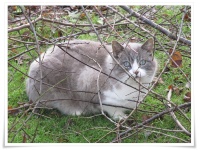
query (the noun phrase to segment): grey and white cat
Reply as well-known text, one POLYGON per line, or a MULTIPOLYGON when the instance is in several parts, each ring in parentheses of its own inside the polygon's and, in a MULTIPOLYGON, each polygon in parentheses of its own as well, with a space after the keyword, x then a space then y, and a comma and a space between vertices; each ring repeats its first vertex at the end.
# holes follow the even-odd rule
POLYGON ((74 40, 65 45, 60 48, 56 46, 49 48, 46 52, 41 55, 42 63, 42 81, 41 94, 39 94, 40 88, 40 80, 41 76, 39 64, 39 59, 36 59, 30 66, 29 77, 26 82, 26 89, 29 100, 39 104, 36 106, 55 108, 61 111, 62 113, 72 115, 77 115, 100 112, 101 108, 100 103, 101 100, 103 111, 108 113, 114 119, 121 119, 125 116, 124 112, 128 109, 134 109, 138 103, 142 101, 144 96, 147 91, 147 88, 154 78, 157 68, 157 61, 153 56, 154 42, 152 38, 149 38, 144 44, 132 43, 122 45, 115 41, 112 42, 112 45, 106 45, 107 49, 120 64, 119 66, 101 45, 99 42, 83 40, 74 40), (131 78, 124 70, 124 69, 132 75, 131 78), (102 70, 100 71, 100 66, 102 70))

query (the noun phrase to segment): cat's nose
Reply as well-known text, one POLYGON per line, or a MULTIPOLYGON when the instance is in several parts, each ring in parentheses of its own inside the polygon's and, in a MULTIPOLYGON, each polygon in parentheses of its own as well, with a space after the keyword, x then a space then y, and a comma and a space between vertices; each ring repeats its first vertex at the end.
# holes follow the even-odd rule
POLYGON ((134 72, 136 76, 137 74, 138 76, 139 71, 137 70, 134 72))

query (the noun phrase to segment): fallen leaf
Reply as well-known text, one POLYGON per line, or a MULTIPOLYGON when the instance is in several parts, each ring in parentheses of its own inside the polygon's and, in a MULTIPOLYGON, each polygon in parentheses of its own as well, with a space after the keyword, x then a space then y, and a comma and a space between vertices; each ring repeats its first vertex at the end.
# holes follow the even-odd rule
POLYGON ((23 59, 22 61, 21 57, 19 57, 15 58, 15 59, 19 65, 22 65, 23 63, 23 59))
POLYGON ((153 83, 155 83, 157 81, 157 84, 159 83, 159 84, 164 84, 164 82, 163 79, 161 77, 159 79, 157 77, 154 77, 154 79, 153 79, 153 83), (157 81, 158 80, 158 81, 157 81))
POLYGON ((164 82, 162 78, 159 78, 158 83, 163 84, 164 84, 164 82))
POLYGON ((108 8, 105 6, 101 6, 100 9, 102 11, 106 11, 108 8))
MULTIPOLYGON (((171 66, 175 68, 180 67, 182 67, 182 56, 180 52, 179 51, 175 51, 171 57, 173 59, 171 60, 170 61, 171 66)), ((171 49, 169 53, 171 54, 172 50, 171 49)))
POLYGON ((180 78, 178 76, 174 78, 174 81, 176 81, 180 78))
POLYGON ((137 38, 136 37, 132 37, 130 40, 131 43, 136 43, 137 42, 137 38))
POLYGON ((169 15, 167 14, 163 14, 164 17, 169 17, 169 15))
POLYGON ((15 109, 11 106, 8 106, 8 114, 12 115, 16 115, 20 112, 19 109, 15 109))
POLYGON ((30 59, 30 56, 26 54, 23 54, 22 57, 23 61, 24 60, 30 59))
POLYGON ((189 12, 185 14, 184 19, 185 21, 190 22, 191 20, 191 13, 189 12))
POLYGON ((26 143, 27 139, 26 140, 26 135, 27 134, 23 133, 23 139, 22 143, 26 143))
POLYGON ((30 34, 31 34, 30 31, 26 31, 21 35, 23 35, 22 39, 25 40, 27 40, 30 34))
POLYGON ((17 6, 11 6, 12 10, 13 11, 17 11, 17 6))
MULTIPOLYGON (((143 115, 142 118, 143 123, 144 122, 150 118, 151 118, 151 117, 147 115, 143 115)), ((145 124, 148 125, 150 125, 150 123, 145 124)))
POLYGON ((17 50, 14 48, 12 48, 11 52, 12 50, 12 52, 17 54, 17 50))
POLYGON ((8 110, 13 109, 12 106, 8 106, 8 110))
POLYGON ((191 92, 187 92, 183 99, 185 103, 186 102, 191 102, 191 92))
POLYGON ((190 87, 191 89, 191 83, 187 82, 185 86, 185 87, 189 89, 190 87))
POLYGON ((176 95, 180 95, 181 92, 183 92, 183 88, 181 89, 178 87, 174 87, 173 90, 174 91, 176 95))
POLYGON ((168 88, 169 90, 172 89, 173 89, 173 85, 170 85, 168 88))
POLYGON ((79 17, 81 20, 86 18, 86 14, 85 13, 81 13, 79 17))
POLYGON ((48 18, 49 17, 49 13, 42 13, 42 17, 48 18))
POLYGON ((58 37, 62 37, 63 33, 62 35, 62 31, 59 30, 58 33, 58 37))
POLYGON ((19 65, 22 65, 23 64, 23 60, 26 60, 30 58, 27 54, 24 54, 16 58, 15 59, 19 65))
POLYGON ((35 12, 38 8, 38 6, 29 6, 29 8, 30 10, 35 12))

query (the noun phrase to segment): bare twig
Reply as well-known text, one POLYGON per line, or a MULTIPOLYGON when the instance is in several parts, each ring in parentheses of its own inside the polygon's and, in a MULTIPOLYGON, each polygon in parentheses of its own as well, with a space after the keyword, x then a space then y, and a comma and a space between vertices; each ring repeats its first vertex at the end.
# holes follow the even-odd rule
MULTIPOLYGON (((173 59, 171 57, 175 51, 177 44, 181 35, 183 22, 183 19, 185 15, 185 13, 183 13, 182 20, 180 26, 180 28, 177 40, 175 44, 171 54, 169 55, 169 59, 165 62, 165 66, 164 67, 157 78, 157 79, 154 84, 153 84, 149 90, 150 92, 152 90, 158 81, 161 77, 170 61, 170 57, 172 61, 173 59)), ((190 121, 186 115, 179 109, 179 110, 184 116, 188 121, 190 121)), ((157 39, 156 39, 160 46, 163 48, 163 47, 157 39)), ((167 98, 168 103, 173 104, 171 103, 170 102, 167 98)), ((178 67, 181 72, 183 72, 179 67, 178 67)), ((148 94, 148 93, 144 96, 146 97, 148 94)), ((188 82, 189 80, 186 76, 186 79, 188 79, 188 82)), ((185 9, 186 11, 186 6, 185 9)), ((178 66, 177 63, 176 65, 178 66)), ((176 63, 175 61, 174 63, 176 63)))
MULTIPOLYGON (((169 31, 161 26, 150 20, 144 16, 143 16, 140 14, 134 11, 127 6, 119 6, 122 8, 130 14, 138 18, 147 24, 158 30, 169 37, 170 38, 176 40, 178 39, 176 35, 173 34, 169 31)), ((181 37, 179 38, 180 42, 182 42, 188 45, 191 45, 191 41, 181 37)))
MULTIPOLYGON (((171 110, 170 114, 174 121, 175 121, 179 128, 183 130, 187 135, 191 136, 191 133, 185 129, 185 128, 180 122, 177 118, 174 112, 172 111, 171 110)), ((167 98, 170 102, 171 99, 173 87, 170 87, 169 91, 167 95, 167 98)), ((171 104, 169 103, 166 104, 170 107, 168 108, 171 108, 171 104)))
POLYGON ((39 64, 40 76, 40 83, 39 94, 41 94, 42 88, 42 81, 43 77, 42 72, 42 62, 40 54, 40 46, 38 42, 38 40, 35 29, 29 17, 25 14, 24 9, 24 7, 20 6, 20 8, 28 22, 29 22, 31 29, 34 34, 35 39, 36 41, 37 51, 36 51, 38 55, 39 60, 39 64))
MULTIPOLYGON (((30 21, 29 23, 23 25, 10 29, 8 29, 8 33, 11 32, 17 31, 25 28, 29 28, 31 25, 30 26, 30 21)), ((41 16, 36 19, 32 21, 31 22, 31 24, 33 24, 37 22, 43 18, 41 16)))
MULTIPOLYGON (((166 6, 161 6, 158 8, 154 6, 141 6, 138 11, 133 7, 121 6, 122 9, 127 9, 126 11, 128 15, 124 15, 116 6, 104 6, 107 12, 105 17, 105 11, 94 6, 92 11, 95 13, 95 17, 100 17, 104 19, 103 25, 95 24, 89 14, 86 7, 81 7, 84 13, 80 13, 84 17, 76 17, 76 21, 70 24, 61 17, 66 14, 59 11, 64 8, 55 6, 48 14, 53 15, 48 18, 48 16, 42 15, 42 9, 40 9, 41 13, 30 11, 28 16, 23 18, 29 21, 25 25, 12 24, 12 26, 17 25, 17 27, 12 28, 8 28, 9 38, 9 49, 11 53, 10 57, 8 60, 10 69, 20 73, 24 77, 28 77, 38 83, 42 81, 29 76, 23 71, 22 71, 15 66, 12 60, 29 52, 35 48, 29 47, 29 45, 36 47, 36 53, 38 50, 37 46, 50 45, 57 46, 64 51, 63 55, 68 55, 75 60, 96 71, 98 75, 97 80, 97 91, 93 92, 87 91, 77 91, 60 87, 43 82, 42 84, 50 87, 44 93, 49 92, 48 90, 54 88, 72 92, 77 92, 90 93, 94 95, 92 99, 86 101, 81 99, 52 99, 42 99, 42 93, 41 93, 38 101, 41 105, 41 107, 36 105, 33 103, 27 103, 21 104, 16 108, 8 109, 11 113, 19 110, 20 116, 9 126, 10 142, 14 142, 17 141, 16 135, 21 133, 21 130, 33 143, 35 138, 39 133, 36 131, 40 128, 38 123, 32 134, 28 135, 26 129, 27 121, 29 121, 31 116, 36 115, 39 117, 49 117, 33 111, 33 109, 54 109, 52 108, 45 107, 45 102, 64 101, 72 101, 89 103, 100 106, 101 110, 101 114, 94 115, 89 117, 85 116, 79 117, 75 119, 83 118, 87 119, 91 118, 95 120, 97 116, 103 116, 113 124, 109 128, 103 127, 94 127, 75 131, 69 130, 67 134, 75 134, 78 135, 87 142, 92 142, 91 138, 85 134, 83 134, 93 129, 97 129, 106 132, 94 141, 101 142, 108 136, 116 136, 116 139, 112 142, 123 142, 124 139, 134 137, 136 143, 139 138, 137 135, 143 132, 158 134, 165 137, 174 139, 181 142, 188 142, 185 137, 179 136, 186 133, 188 140, 191 135, 189 127, 184 124, 180 124, 184 122, 176 119, 175 112, 181 115, 189 124, 191 122, 190 117, 186 116, 186 115, 182 108, 189 108, 192 103, 187 103, 177 106, 171 99, 172 90, 169 92, 167 97, 153 89, 164 72, 170 60, 176 65, 176 63, 171 57, 177 48, 178 49, 189 57, 191 50, 185 48, 190 46, 189 35, 185 34, 185 29, 182 33, 182 28, 186 25, 189 29, 191 21, 187 21, 184 17, 188 10, 186 5, 185 10, 182 9, 172 16, 168 17, 158 14, 166 6), (102 46, 112 58, 112 53, 109 52, 105 43, 114 37, 122 43, 136 42, 140 42, 149 37, 153 37, 156 42, 156 50, 163 53, 167 58, 163 70, 160 71, 156 82, 149 89, 145 88, 139 82, 140 87, 139 89, 134 88, 133 86, 119 80, 112 76, 111 75, 112 69, 109 74, 102 71, 100 64, 95 59, 90 57, 86 54, 79 54, 85 56, 96 63, 95 67, 83 62, 67 51, 66 47, 70 46, 70 40, 84 34, 95 33, 102 46), (104 75, 108 77, 103 84, 107 83, 107 79, 113 79, 123 84, 139 91, 143 93, 140 88, 148 90, 145 97, 150 94, 151 97, 162 102, 165 108, 157 106, 161 104, 146 103, 145 101, 140 102, 131 99, 126 101, 134 102, 143 106, 141 109, 137 107, 133 110, 132 108, 116 105, 105 104, 101 99, 100 93, 102 85, 99 82, 99 75, 104 75), (124 108, 131 111, 126 120, 122 120, 117 123, 105 115, 103 109, 104 105, 117 108, 124 108), (169 128, 146 125, 159 118, 164 115, 171 115, 177 125, 175 129, 169 128), (42 26, 46 26, 54 31, 50 31, 50 36, 46 36, 38 33, 35 29, 42 26), (138 122, 140 119, 138 114, 135 114, 136 118, 131 117, 136 111, 147 114, 151 114, 151 118, 138 122), (25 35, 20 35, 20 31, 27 28, 35 35, 28 37, 26 41, 22 37, 25 35), (163 21, 158 25, 152 21, 160 17, 163 21), (64 33, 55 38, 54 35, 57 31, 64 33), (95 96, 99 96, 99 102, 92 101, 95 96), (20 36, 14 36, 14 31, 18 31, 20 36), (166 49, 173 49, 173 51, 170 55, 166 49), (128 18, 135 17, 136 21, 128 18), (89 23, 85 23, 85 19, 86 17, 89 23), (25 47, 26 51, 20 51, 25 47), (118 28, 117 27, 118 25, 124 25, 118 28), (162 34, 162 41, 159 39, 162 34), (165 42, 166 38, 170 42, 165 42), (182 18, 180 19, 180 14, 182 14, 182 18), (135 39, 131 41, 132 36, 135 39), (24 46, 15 46, 19 44, 24 46), (175 40, 171 36, 175 36, 175 40), (67 38, 68 42, 64 42, 67 38)), ((177 70, 190 82, 184 69, 177 66, 177 70)), ((59 69, 52 69, 55 72, 63 72, 70 73, 59 69)), ((43 69, 51 69, 46 66, 42 64, 43 69)), ((50 135, 61 136, 66 134, 52 134, 50 135)), ((24 14, 19 14, 20 18, 24 14)), ((80 12, 80 6, 77 10, 80 12)), ((114 57, 114 61, 118 64, 114 57)), ((131 78, 130 74, 126 74, 131 78)), ((15 78, 13 74, 13 82, 15 78)), ((185 8, 183 6, 179 8, 185 8)), ((36 61, 39 63, 42 61, 36 61)), ((44 79, 46 75, 42 77, 44 79)))
MULTIPOLYGON (((128 129, 125 131, 121 133, 120 132, 120 136, 122 136, 130 132, 136 128, 140 128, 144 126, 142 125, 146 125, 146 124, 151 122, 156 119, 159 118, 164 115, 169 113, 170 112, 175 111, 181 108, 190 107, 191 105, 191 103, 184 103, 186 104, 182 104, 178 106, 169 108, 170 109, 164 110, 165 111, 159 113, 148 119, 137 125, 132 127, 129 129, 128 129)), ((115 141, 114 139, 113 141, 115 141)))

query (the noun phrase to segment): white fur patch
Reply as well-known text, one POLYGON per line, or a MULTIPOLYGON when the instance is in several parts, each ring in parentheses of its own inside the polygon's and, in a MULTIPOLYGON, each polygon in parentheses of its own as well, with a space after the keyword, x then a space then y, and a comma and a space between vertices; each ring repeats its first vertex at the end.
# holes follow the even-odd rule
POLYGON ((109 70, 113 69, 113 64, 112 64, 114 60, 113 59, 110 55, 107 55, 106 57, 106 61, 107 67, 109 70))
POLYGON ((131 70, 128 71, 134 76, 132 77, 142 77, 146 76, 146 71, 143 69, 139 68, 139 66, 136 60, 135 60, 132 66, 131 70), (137 74, 134 72, 138 71, 138 73, 137 74))
MULTIPOLYGON (((106 100, 104 102, 108 104, 114 105, 127 107, 132 108, 136 107, 135 106, 135 102, 131 101, 128 100, 139 99, 137 98, 138 94, 138 91, 134 89, 123 84, 120 84, 120 88, 115 88, 115 86, 114 84, 112 90, 108 90, 103 92, 104 96, 105 94, 106 100)), ((130 85, 138 86, 138 84, 133 81, 135 83, 130 85)), ((119 84, 118 82, 117 84, 119 84)))

